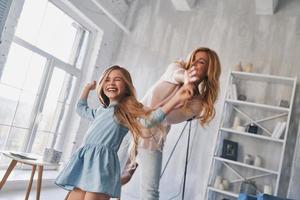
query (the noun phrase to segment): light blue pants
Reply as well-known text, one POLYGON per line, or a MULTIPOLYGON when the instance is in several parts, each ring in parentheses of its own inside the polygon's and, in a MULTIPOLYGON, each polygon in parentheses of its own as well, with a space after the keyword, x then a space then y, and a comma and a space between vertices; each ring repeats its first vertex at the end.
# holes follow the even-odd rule
MULTIPOLYGON (((138 156, 137 160, 139 164, 138 170, 140 170, 140 200, 159 200, 159 187, 160 177, 162 165, 162 151, 155 151, 139 148, 138 151, 138 156)), ((123 140, 123 141, 118 152, 121 168, 122 171, 125 166, 127 160, 129 156, 129 152, 128 152, 130 145, 130 141, 131 139, 128 133, 123 140)))
POLYGON ((144 149, 139 148, 138 153, 140 169, 140 175, 141 173, 140 181, 141 185, 140 186, 140 199, 143 200, 159 200, 159 187, 160 177, 162 165, 162 152, 160 151, 155 151, 144 149))

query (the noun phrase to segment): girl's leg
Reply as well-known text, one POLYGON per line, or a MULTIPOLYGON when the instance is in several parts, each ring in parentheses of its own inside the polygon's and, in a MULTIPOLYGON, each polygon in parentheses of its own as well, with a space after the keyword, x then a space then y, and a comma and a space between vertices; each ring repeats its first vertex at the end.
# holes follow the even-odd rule
POLYGON ((143 200, 159 200, 159 187, 160 177, 162 165, 162 152, 160 151, 154 151, 143 149, 139 149, 139 156, 141 175, 141 188, 140 199, 143 200))
POLYGON ((71 192, 69 192, 67 196, 67 200, 84 200, 86 192, 78 188, 74 188, 71 192))
POLYGON ((109 200, 110 198, 111 197, 105 194, 101 193, 86 192, 84 200, 109 200))

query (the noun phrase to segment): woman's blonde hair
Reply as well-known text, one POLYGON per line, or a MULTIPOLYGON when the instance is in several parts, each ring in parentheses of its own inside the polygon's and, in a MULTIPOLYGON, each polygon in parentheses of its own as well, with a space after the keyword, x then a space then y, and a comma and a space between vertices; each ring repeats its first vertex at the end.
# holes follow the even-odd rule
POLYGON ((221 67, 220 62, 218 56, 216 52, 208 48, 204 47, 200 47, 192 51, 189 55, 186 61, 181 61, 179 62, 183 68, 187 69, 191 68, 196 58, 196 54, 199 52, 203 52, 207 53, 208 59, 208 66, 207 73, 205 77, 201 82, 198 87, 200 95, 201 111, 194 117, 198 118, 202 126, 207 123, 211 121, 214 118, 215 114, 215 110, 214 105, 217 99, 219 92, 219 79, 221 72, 221 67))
POLYGON ((103 89, 103 84, 110 72, 114 70, 118 70, 122 73, 123 77, 122 78, 126 86, 126 90, 124 95, 118 103, 115 108, 114 114, 119 122, 120 123, 129 129, 132 134, 133 140, 133 145, 131 151, 131 161, 134 162, 137 154, 137 147, 139 138, 141 135, 141 131, 142 127, 137 118, 144 118, 148 116, 150 112, 143 109, 143 104, 139 102, 136 97, 136 92, 134 87, 132 81, 130 74, 126 69, 117 65, 114 65, 105 70, 100 78, 99 83, 97 87, 97 95, 103 107, 107 107, 110 104, 109 99, 104 93, 103 89))

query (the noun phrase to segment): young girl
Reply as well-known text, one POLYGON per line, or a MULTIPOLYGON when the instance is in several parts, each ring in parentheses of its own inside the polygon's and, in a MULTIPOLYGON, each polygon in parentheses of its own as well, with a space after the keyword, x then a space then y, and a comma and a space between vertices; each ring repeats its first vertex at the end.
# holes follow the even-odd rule
POLYGON ((90 91, 96 89, 96 83, 95 81, 86 85, 77 106, 77 113, 84 117, 93 121, 88 130, 82 146, 72 155, 71 159, 65 168, 60 173, 55 182, 58 186, 71 191, 66 199, 71 200, 105 200, 120 197, 121 186, 120 179, 120 167, 117 152, 122 141, 129 129, 132 134, 134 143, 131 155, 131 160, 134 161, 136 156, 138 139, 141 137, 141 131, 142 127, 149 128, 156 124, 160 123, 175 105, 181 105, 193 95, 192 86, 187 84, 179 90, 169 102, 155 110, 151 111, 145 111, 142 104, 137 101, 133 84, 129 72, 124 68, 117 66, 112 66, 105 71, 100 79, 97 89, 97 94, 102 106, 96 109, 88 108, 87 99, 90 91))

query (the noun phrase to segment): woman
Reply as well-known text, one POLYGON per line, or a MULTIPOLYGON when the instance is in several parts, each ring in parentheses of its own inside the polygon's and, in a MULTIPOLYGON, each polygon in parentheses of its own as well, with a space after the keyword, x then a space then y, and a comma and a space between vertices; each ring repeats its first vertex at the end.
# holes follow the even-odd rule
MULTIPOLYGON (((171 124, 179 123, 187 120, 193 117, 197 119, 202 126, 204 126, 214 118, 215 114, 214 104, 219 93, 219 80, 221 69, 218 55, 212 49, 200 47, 191 52, 186 61, 180 61, 170 64, 165 72, 156 84, 154 84, 146 94, 142 102, 146 106, 153 109, 163 105, 170 100, 183 84, 188 82, 194 84, 194 95, 183 108, 176 107, 169 113, 164 121, 160 125, 150 129, 144 129, 144 135, 151 135, 151 137, 145 138, 141 138, 139 146, 139 162, 141 173, 141 188, 140 199, 145 200, 155 200, 159 199, 159 184, 162 162, 162 152, 164 143, 166 136, 170 129, 171 124)), ((127 176, 128 180, 132 174, 132 170, 127 176)))

